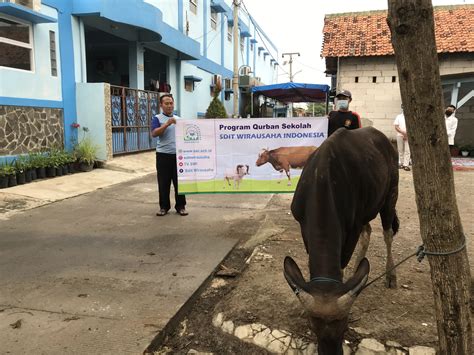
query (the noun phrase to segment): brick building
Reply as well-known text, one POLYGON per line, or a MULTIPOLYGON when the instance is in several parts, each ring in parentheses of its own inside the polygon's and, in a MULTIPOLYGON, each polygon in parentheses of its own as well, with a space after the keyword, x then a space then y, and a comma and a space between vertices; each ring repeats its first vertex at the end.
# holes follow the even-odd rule
MULTIPOLYGON (((390 37, 390 31, 386 21, 387 11, 372 11, 368 12, 335 14, 325 16, 324 39, 322 54, 326 61, 326 69, 328 74, 332 75, 332 88, 351 90, 353 96, 352 109, 360 114, 368 125, 367 118, 377 128, 386 133, 389 137, 394 138, 393 120, 400 111, 401 101, 396 63, 390 37)), ((445 105, 454 104, 459 108, 456 114, 459 120, 455 143, 459 145, 474 143, 474 5, 439 6, 434 8, 436 40, 445 105)))

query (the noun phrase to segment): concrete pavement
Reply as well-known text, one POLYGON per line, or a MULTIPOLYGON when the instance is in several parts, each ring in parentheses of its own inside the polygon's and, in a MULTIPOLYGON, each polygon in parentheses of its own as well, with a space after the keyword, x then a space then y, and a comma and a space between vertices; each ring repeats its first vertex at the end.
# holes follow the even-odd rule
POLYGON ((0 191, 1 220, 0 251, 0 353, 71 354, 140 354, 179 313, 225 257, 239 241, 239 237, 252 235, 258 228, 271 195, 200 195, 188 196, 189 216, 184 217, 174 214, 156 218, 157 203, 156 180, 154 174, 154 152, 116 159, 105 169, 40 181, 0 191))

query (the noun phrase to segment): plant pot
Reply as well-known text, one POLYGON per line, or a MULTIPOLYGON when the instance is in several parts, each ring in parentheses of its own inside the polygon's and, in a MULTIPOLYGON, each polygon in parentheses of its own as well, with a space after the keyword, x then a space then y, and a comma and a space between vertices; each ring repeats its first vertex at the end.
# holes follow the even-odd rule
POLYGON ((8 176, 0 176, 0 189, 7 188, 8 186, 8 180, 9 180, 8 176))
POLYGON ((91 164, 81 162, 79 166, 80 171, 87 172, 92 171, 93 169, 94 164, 93 163, 91 164))
POLYGON ((455 157, 459 156, 459 148, 455 147, 450 147, 450 149, 451 157, 455 157))
POLYGON ((68 170, 70 174, 72 174, 76 172, 75 169, 75 164, 73 163, 69 163, 68 166, 68 170))
POLYGON ((17 184, 16 175, 12 174, 14 175, 8 175, 8 187, 12 187, 17 186, 17 184))
POLYGON ((20 185, 25 184, 26 181, 25 172, 20 172, 16 174, 16 176, 17 184, 20 185))
POLYGON ((63 165, 62 168, 62 173, 63 175, 67 175, 69 172, 68 167, 67 165, 63 165))
POLYGON ((37 179, 37 173, 36 169, 32 168, 34 169, 30 169, 31 182, 32 181, 33 181, 37 179))
POLYGON ((57 167, 55 168, 56 172, 56 176, 62 176, 63 174, 62 167, 57 167))
POLYGON ((465 150, 461 151, 462 158, 463 157, 467 157, 469 155, 469 151, 463 151, 465 150))
POLYGON ((38 179, 42 179, 46 178, 46 168, 44 167, 38 167, 40 168, 36 168, 36 175, 38 179))
POLYGON ((25 183, 30 183, 32 180, 31 174, 31 170, 29 169, 25 171, 25 183))
POLYGON ((47 167, 46 170, 46 177, 55 177, 56 175, 56 168, 54 167, 47 167))

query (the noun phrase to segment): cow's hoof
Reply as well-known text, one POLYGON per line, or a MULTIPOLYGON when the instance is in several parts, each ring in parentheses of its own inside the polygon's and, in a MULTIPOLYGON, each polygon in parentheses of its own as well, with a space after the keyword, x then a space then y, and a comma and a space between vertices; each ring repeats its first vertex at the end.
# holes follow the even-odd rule
POLYGON ((396 275, 387 275, 386 280, 386 287, 389 288, 393 289, 397 288, 397 279, 396 275))

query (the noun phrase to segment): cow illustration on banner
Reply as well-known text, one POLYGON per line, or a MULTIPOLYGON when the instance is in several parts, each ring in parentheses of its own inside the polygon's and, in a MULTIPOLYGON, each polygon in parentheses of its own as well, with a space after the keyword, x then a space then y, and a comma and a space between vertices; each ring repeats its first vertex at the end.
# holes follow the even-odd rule
POLYGON ((321 118, 234 119, 178 120, 176 127, 177 168, 179 184, 179 193, 187 194, 194 193, 268 193, 293 192, 301 174, 301 170, 309 157, 327 137, 327 118, 321 118))

